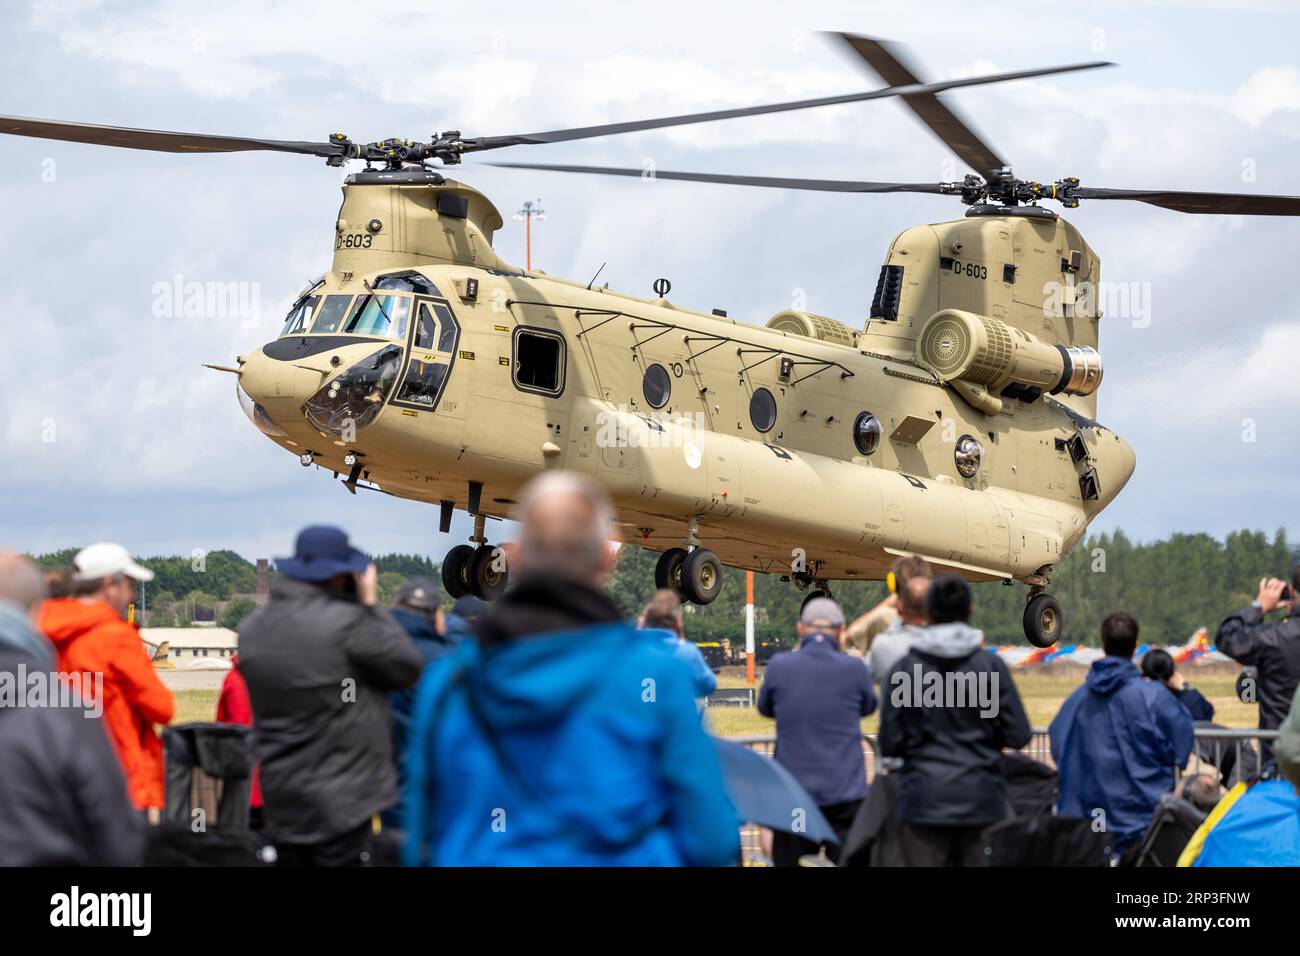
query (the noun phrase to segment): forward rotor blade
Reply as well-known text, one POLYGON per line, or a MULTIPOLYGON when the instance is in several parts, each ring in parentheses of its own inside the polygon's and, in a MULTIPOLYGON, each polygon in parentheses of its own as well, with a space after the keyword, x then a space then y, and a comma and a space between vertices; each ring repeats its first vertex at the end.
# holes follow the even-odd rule
POLYGON ((1008 72, 927 84, 913 78, 902 81, 877 90, 750 107, 730 109, 644 120, 524 134, 464 139, 464 151, 469 152, 510 146, 561 142, 757 115, 800 110, 826 106, 900 96, 907 100, 911 97, 929 97, 947 90, 1008 81, 1042 75, 1082 70, 1111 65, 1100 61, 1063 66, 1008 72))
MULTIPOLYGON (((1009 164, 973 130, 969 124, 935 95, 935 91, 918 91, 902 96, 904 102, 927 127, 964 162, 990 182, 997 178, 998 171, 1009 164)), ((882 81, 892 86, 922 85, 914 69, 906 62, 906 55, 899 46, 881 40, 853 34, 837 33, 838 37, 870 67, 882 81)), ((1113 64, 1098 62, 1036 73, 1043 76, 1046 72, 1063 72, 1113 64)))
POLYGON ((634 168, 499 162, 489 162, 483 164, 497 167, 683 181, 815 191, 851 193, 943 193, 943 187, 937 183, 906 183, 811 179, 663 171, 648 172, 634 168))
POLYGON ((339 147, 326 143, 272 140, 128 128, 33 118, 0 115, 0 133, 28 137, 173 153, 217 153, 264 150, 313 155, 326 157, 338 155, 341 151, 339 147))
POLYGON ((1094 187, 1074 187, 1069 194, 1075 199, 1110 199, 1133 200, 1189 214, 1264 215, 1269 216, 1300 216, 1300 197, 1288 196, 1182 191, 1113 189, 1094 187))

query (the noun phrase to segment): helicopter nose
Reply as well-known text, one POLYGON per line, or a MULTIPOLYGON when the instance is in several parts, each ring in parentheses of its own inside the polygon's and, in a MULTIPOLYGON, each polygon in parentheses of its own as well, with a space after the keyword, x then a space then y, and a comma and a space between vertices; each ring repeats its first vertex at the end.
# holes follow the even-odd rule
POLYGON ((1121 437, 1108 431, 1097 447, 1096 454, 1098 477, 1102 499, 1107 503, 1115 498, 1131 478, 1136 466, 1136 457, 1133 448, 1121 437))
POLYGON ((322 384, 331 368, 327 358, 320 371, 297 363, 270 358, 260 348, 249 355, 241 357, 241 373, 238 386, 241 405, 252 422, 265 432, 261 418, 271 419, 282 433, 283 425, 302 422, 301 405, 322 384))

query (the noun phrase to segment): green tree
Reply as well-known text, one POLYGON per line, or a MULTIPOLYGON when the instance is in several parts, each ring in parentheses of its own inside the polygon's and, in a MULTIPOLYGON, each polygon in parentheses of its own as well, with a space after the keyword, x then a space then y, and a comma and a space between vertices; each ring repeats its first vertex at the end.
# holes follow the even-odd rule
POLYGON ((244 596, 238 596, 227 602, 218 619, 219 626, 237 631, 243 620, 257 608, 257 604, 249 598, 244 596))

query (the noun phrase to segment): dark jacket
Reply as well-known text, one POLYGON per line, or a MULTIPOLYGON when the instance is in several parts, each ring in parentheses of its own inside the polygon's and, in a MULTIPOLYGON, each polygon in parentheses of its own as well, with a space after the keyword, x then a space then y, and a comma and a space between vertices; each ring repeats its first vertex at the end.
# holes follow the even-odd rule
POLYGON ((815 634, 804 637, 797 651, 775 654, 767 668, 757 704, 760 714, 776 719, 777 738, 774 758, 787 768, 820 807, 864 798, 867 792, 860 719, 874 712, 878 704, 864 660, 841 652, 831 637, 815 634))
POLYGON ((273 585, 270 602, 249 616, 240 628, 240 667, 247 683, 255 717, 255 748, 260 764, 267 829, 287 843, 318 844, 356 827, 396 801, 396 776, 393 760, 388 692, 416 682, 422 661, 410 638, 384 608, 368 607, 317 585, 280 577, 273 585))
POLYGON ((0 780, 0 866, 133 866, 141 861, 144 844, 143 825, 129 798, 126 779, 110 742, 103 719, 91 716, 80 706, 18 706, 35 701, 19 700, 11 694, 25 694, 34 674, 49 676, 54 670, 53 653, 35 656, 28 650, 35 636, 23 615, 12 605, 0 602, 0 681, 10 686, 0 692, 0 754, 4 755, 0 780))
POLYGON ((738 819, 725 789, 716 751, 701 724, 692 694, 689 670, 660 642, 641 639, 605 594, 578 584, 534 576, 521 579, 480 624, 480 641, 465 641, 428 667, 418 690, 408 753, 405 862, 457 866, 607 866, 723 865, 739 859, 738 819))
POLYGON ((1174 787, 1174 768, 1186 765, 1194 740, 1193 720, 1185 707, 1160 683, 1143 679, 1131 660, 1107 655, 1093 664, 1084 683, 1067 698, 1050 727, 1051 753, 1060 774, 1059 814, 1065 816, 1102 820, 1095 811, 1104 811, 1104 828, 1115 836, 1116 849, 1122 849, 1143 835, 1161 795, 1174 787))
POLYGON ((1000 658, 984 649, 982 632, 962 622, 929 625, 882 683, 882 705, 879 741, 883 755, 902 758, 899 816, 906 824, 926 826, 979 826, 1004 819, 1010 813, 1006 782, 1000 766, 1003 748, 1020 749, 1031 739, 1031 728, 1011 675, 1000 658))
MULTIPOLYGON (((396 763, 398 801, 385 813, 384 822, 392 827, 400 825, 400 803, 405 783, 405 767, 402 757, 406 749, 412 710, 416 691, 414 685, 390 693, 389 702, 393 723, 393 752, 396 763)), ((455 642, 438 633, 434 621, 423 613, 394 607, 391 612, 394 619, 408 634, 420 656, 422 670, 439 657, 453 648, 455 642)), ((450 624, 451 615, 447 614, 444 619, 450 624)))
POLYGON ((1300 617, 1294 616, 1274 622, 1266 622, 1262 610, 1252 605, 1229 615, 1222 623, 1215 638, 1216 648, 1237 662, 1257 668, 1257 697, 1259 708, 1259 728, 1264 729, 1277 729, 1285 718, 1300 680, 1300 617))
POLYGON ((1178 701, 1189 713, 1195 721, 1213 721, 1215 710, 1213 706, 1203 694, 1194 688, 1186 685, 1181 691, 1170 689, 1178 701))

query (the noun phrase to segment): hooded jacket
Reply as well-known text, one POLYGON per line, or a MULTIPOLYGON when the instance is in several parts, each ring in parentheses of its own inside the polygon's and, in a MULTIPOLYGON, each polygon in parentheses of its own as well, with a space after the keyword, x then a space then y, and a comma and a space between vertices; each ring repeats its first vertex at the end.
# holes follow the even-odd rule
POLYGON ((43 866, 132 865, 140 862, 143 850, 143 825, 129 798, 126 780, 105 730, 104 721, 79 705, 57 706, 47 697, 44 706, 25 706, 3 689, 7 682, 17 695, 27 692, 36 673, 47 680, 55 659, 52 650, 31 628, 25 615, 11 604, 0 602, 0 753, 4 754, 0 793, 0 866, 43 866), (25 673, 27 688, 16 682, 25 673))
POLYGON ((1194 742, 1194 725, 1191 715, 1161 683, 1143 679, 1130 659, 1107 655, 1093 664, 1083 684, 1068 697, 1050 726, 1051 754, 1060 774, 1059 814, 1093 820, 1098 809, 1103 812, 1106 829, 1114 835, 1117 849, 1122 849, 1143 835, 1161 795, 1173 789, 1175 767, 1185 766, 1194 742))
POLYGON ((103 720, 126 777, 131 800, 138 809, 165 806, 162 744, 153 724, 168 724, 175 714, 175 699, 157 675, 136 626, 123 620, 113 608, 102 602, 69 598, 46 601, 41 611, 41 628, 56 646, 60 671, 103 675, 103 720))
POLYGON ((319 844, 357 828, 396 800, 388 693, 417 681, 422 660, 409 637, 385 609, 367 606, 322 586, 281 577, 273 584, 270 601, 243 621, 240 631, 240 669, 247 684, 255 719, 254 748, 259 761, 266 828, 286 843, 319 844))
POLYGON ((961 621, 927 626, 883 682, 879 743, 883 756, 903 758, 898 809, 900 821, 913 826, 982 826, 1007 818, 1010 809, 1001 760, 1003 748, 1018 750, 1031 739, 1031 729, 1015 684, 1003 660, 984 649, 982 632, 961 621))
POLYGON ((520 581, 480 624, 480 642, 466 641, 428 666, 418 690, 407 757, 406 863, 451 866, 634 866, 723 865, 739 859, 738 818, 725 790, 716 750, 702 727, 693 699, 689 672, 661 643, 641 638, 604 593, 578 584, 533 575, 520 581), (545 621, 546 631, 530 631, 529 622, 545 621))
POLYGON ((861 658, 840 651, 833 637, 823 634, 811 634, 804 637, 797 652, 782 652, 773 657, 766 670, 757 705, 758 713, 776 720, 777 737, 774 758, 788 769, 820 807, 864 799, 867 791, 860 719, 874 712, 877 704, 869 672, 861 658))

